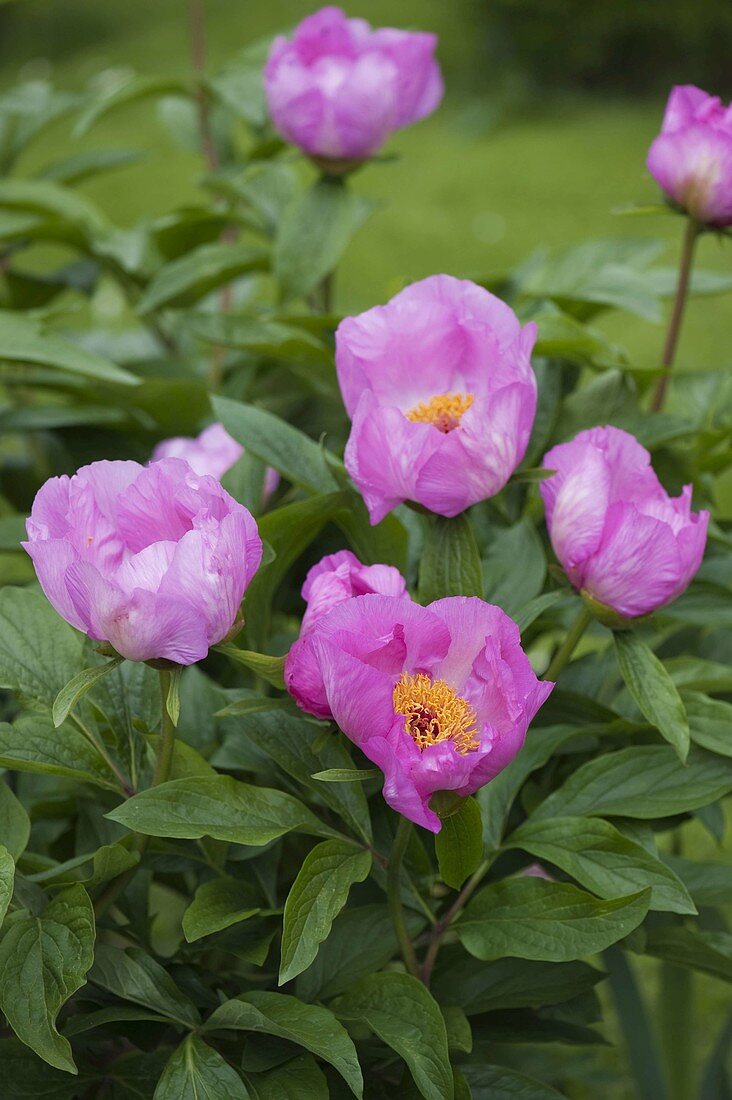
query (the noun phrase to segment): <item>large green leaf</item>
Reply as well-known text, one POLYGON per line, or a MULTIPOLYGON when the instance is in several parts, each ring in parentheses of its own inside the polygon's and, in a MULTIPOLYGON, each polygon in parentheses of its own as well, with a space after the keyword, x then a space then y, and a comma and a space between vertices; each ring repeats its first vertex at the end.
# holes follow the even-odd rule
POLYGON ((651 888, 651 909, 687 914, 696 912, 693 902, 682 882, 668 867, 639 844, 627 838, 610 823, 599 818, 560 817, 535 822, 530 818, 504 842, 507 847, 517 847, 539 858, 548 860, 598 896, 608 899, 626 896, 647 886, 651 888))
POLYGON ((684 691, 683 698, 687 713, 692 741, 710 751, 725 756, 732 757, 732 704, 721 700, 712 699, 702 693, 684 691))
POLYGON ((131 948, 126 951, 101 943, 97 949, 93 968, 89 976, 90 981, 120 998, 143 1006, 187 1028, 196 1028, 200 1022, 200 1016, 194 1004, 182 993, 168 973, 161 965, 139 948, 131 948))
POLYGON ((76 136, 83 135, 101 118, 116 107, 127 105, 149 98, 185 93, 188 87, 186 83, 178 79, 167 77, 132 75, 112 84, 109 88, 93 98, 89 105, 80 116, 75 127, 76 136))
POLYGON ((676 926, 654 928, 647 936, 644 952, 678 966, 687 967, 704 972, 727 982, 732 982, 732 934, 725 932, 706 931, 676 926))
POLYGON ((49 714, 29 712, 22 715, 12 724, 0 723, 0 765, 11 770, 59 776, 89 783, 118 792, 119 784, 101 754, 83 734, 69 723, 56 730, 49 714))
POLYGON ((329 1100, 330 1094, 326 1077, 310 1055, 301 1055, 267 1072, 248 1079, 249 1090, 253 1100, 329 1100))
POLYGON ((83 636, 63 621, 39 592, 28 589, 6 587, 0 591, 0 686, 15 692, 25 699, 52 707, 58 693, 81 668, 82 660, 83 636))
POLYGON ((305 805, 295 798, 281 791, 241 783, 228 776, 220 775, 210 778, 192 778, 171 781, 141 792, 110 812, 107 816, 132 830, 146 835, 198 839, 204 836, 245 845, 261 846, 293 830, 315 835, 334 836, 334 831, 320 822, 305 805))
POLYGON ((359 215, 358 201, 342 180, 323 178, 296 198, 285 211, 275 241, 273 260, 274 274, 280 285, 282 296, 287 299, 307 296, 334 269, 358 225, 359 215))
POLYGON ((485 599, 496 604, 513 616, 531 600, 539 596, 546 576, 546 561, 543 548, 535 527, 529 520, 525 519, 511 527, 499 530, 493 535, 483 562, 483 576, 485 588, 485 599))
POLYGON ((134 149, 90 149, 63 158, 50 164, 39 174, 39 178, 63 185, 75 185, 106 172, 126 167, 139 162, 145 155, 134 149))
POLYGON ((558 962, 569 962, 601 951, 625 936, 640 924, 648 911, 651 895, 649 889, 611 901, 600 901, 574 886, 530 877, 519 877, 500 881, 484 888, 476 895, 454 927, 462 943, 470 953, 485 961, 508 956, 558 962))
POLYGON ((461 950, 453 949, 452 953, 444 953, 433 976, 432 985, 435 995, 442 1005, 458 1004, 468 1015, 523 1008, 539 1008, 565 1002, 590 991, 603 977, 603 973, 583 962, 556 963, 508 957, 481 964, 461 950))
POLYGON ((30 833, 30 819, 24 807, 7 784, 0 778, 0 838, 14 860, 18 859, 26 849, 30 833))
POLYGON ((221 1055, 206 1044, 196 1034, 187 1036, 171 1056, 156 1087, 153 1100, 248 1100, 250 1095, 238 1073, 221 1055))
POLYGON ((483 586, 480 556, 470 520, 465 513, 450 519, 439 516, 431 516, 425 538, 425 544, 420 564, 419 579, 419 600, 423 605, 444 597, 457 595, 470 596, 483 596, 483 586))
POLYGON ((39 323, 25 316, 0 310, 0 361, 7 361, 39 365, 82 376, 98 382, 114 383, 127 386, 137 386, 139 381, 135 375, 104 358, 56 335, 43 333, 39 323))
POLYGON ((59 1010, 72 994, 83 985, 93 959, 95 929, 93 909, 84 887, 74 885, 58 893, 40 917, 20 913, 5 925, 0 942, 0 1006, 17 1036, 50 1065, 71 1073, 77 1073, 68 1041, 59 1034, 55 1025, 59 1010))
POLYGON ((566 1100, 565 1096, 549 1085, 502 1066, 490 1065, 469 1065, 463 1067, 473 1100, 566 1100))
POLYGON ((91 690, 100 679, 112 672, 122 663, 124 657, 118 656, 108 662, 88 668, 79 673, 62 688, 53 703, 52 714, 54 727, 58 728, 66 719, 78 701, 91 690))
POLYGON ((195 302, 217 287, 224 285, 250 272, 265 270, 268 264, 268 254, 265 250, 248 245, 237 245, 219 242, 200 246, 182 257, 172 261, 161 269, 152 280, 137 305, 138 312, 145 314, 160 309, 186 306, 195 302))
POLYGON ((362 1097, 363 1080, 354 1045, 347 1033, 330 1010, 318 1006, 305 1004, 293 997, 273 992, 255 991, 227 1001, 214 1011, 205 1024, 205 1031, 234 1030, 261 1032, 298 1044, 329 1063, 339 1072, 357 1097, 362 1097))
POLYGON ((696 905, 701 907, 726 905, 732 903, 732 879, 729 864, 721 862, 713 862, 667 855, 663 858, 684 884, 696 905))
POLYGON ((139 853, 119 843, 101 845, 95 852, 79 856, 36 873, 28 877, 32 881, 40 884, 57 886, 80 882, 88 888, 98 886, 120 875, 138 864, 140 859, 139 853))
POLYGON ((620 670, 628 690, 645 718, 660 731, 664 738, 673 746, 682 762, 686 760, 690 746, 689 724, 682 700, 670 676, 659 659, 638 636, 628 631, 618 631, 613 634, 620 670))
POLYGON ((186 940, 192 942, 203 937, 227 928, 259 913, 261 907, 255 891, 248 884, 228 877, 214 879, 199 886, 194 898, 183 915, 183 929, 186 940))
POLYGON ((532 819, 536 821, 558 816, 617 816, 650 819, 674 815, 707 805, 732 790, 732 760, 717 756, 700 749, 692 749, 684 766, 670 746, 643 745, 631 747, 602 755, 586 763, 576 771, 533 812, 532 819))
POLYGON ((342 840, 328 840, 317 845, 307 856, 289 892, 284 909, 279 983, 283 984, 295 977, 309 966, 317 954, 320 944, 328 937, 334 919, 346 903, 351 886, 367 877, 371 868, 371 854, 342 840))
POLYGON ((333 1003, 334 1010, 342 1019, 365 1022, 381 1039, 404 1059, 422 1096, 429 1100, 453 1100, 454 1092, 452 1071, 450 1066, 445 1022, 439 1007, 424 985, 411 975, 395 972, 369 974, 333 1003))
POLYGON ((1 928, 11 899, 13 894, 13 889, 15 869, 13 858, 5 845, 0 844, 0 928, 1 928))
POLYGON ((480 808, 477 802, 472 798, 464 798, 456 812, 443 819, 441 831, 435 837, 435 847, 441 879, 449 886, 459 890, 463 883, 476 869, 482 857, 483 851, 483 829, 480 808))
POLYGON ((14 1037, 0 1039, 0 1062, 3 1072, 3 1100, 75 1100, 79 1095, 79 1087, 90 1085, 91 1079, 85 1074, 74 1076, 50 1066, 14 1037))

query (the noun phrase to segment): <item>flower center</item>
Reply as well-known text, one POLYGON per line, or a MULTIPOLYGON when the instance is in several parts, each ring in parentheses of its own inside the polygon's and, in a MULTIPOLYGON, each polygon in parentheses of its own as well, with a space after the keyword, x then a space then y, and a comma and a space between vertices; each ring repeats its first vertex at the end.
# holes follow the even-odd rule
POLYGON ((459 696, 444 680, 432 680, 424 674, 412 675, 404 671, 393 689, 393 704, 396 712, 405 716, 405 728, 421 750, 430 745, 452 740, 458 752, 465 754, 478 748, 476 712, 465 699, 459 696))
POLYGON ((413 422, 431 423, 440 431, 446 434, 452 431, 459 426, 463 414, 469 409, 473 402, 473 394, 447 393, 438 395, 425 402, 421 402, 406 413, 407 419, 413 422))

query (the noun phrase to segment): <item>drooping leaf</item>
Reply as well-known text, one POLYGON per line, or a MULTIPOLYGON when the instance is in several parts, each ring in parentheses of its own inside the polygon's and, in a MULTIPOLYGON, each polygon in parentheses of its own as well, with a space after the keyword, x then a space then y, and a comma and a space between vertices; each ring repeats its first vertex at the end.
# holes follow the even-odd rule
POLYGON ((68 1041, 56 1030, 56 1018, 60 1009, 72 994, 83 985, 93 959, 95 927, 91 902, 83 887, 76 885, 57 893, 39 918, 28 914, 5 925, 0 942, 0 1006, 18 1037, 50 1065, 71 1073, 77 1073, 68 1041))
POLYGON ((214 647, 215 651, 221 653, 234 662, 243 666, 273 686, 281 690, 285 689, 284 674, 284 658, 272 656, 248 650, 240 649, 231 643, 214 647))
POLYGON ((98 681, 119 666, 125 658, 118 656, 104 664, 95 666, 84 670, 78 674, 64 686, 55 699, 52 710, 53 724, 57 729, 64 722, 78 701, 92 689, 98 681))
POLYGON ((36 364, 88 378, 94 381, 112 383, 127 386, 135 386, 139 383, 135 375, 98 355, 57 335, 44 333, 38 322, 14 312, 0 311, 0 360, 29 364, 36 364))
POLYGON ((101 943, 97 949, 92 970, 89 975, 90 981, 120 998, 143 1006, 187 1028, 196 1028, 200 1022, 200 1016, 194 1004, 179 989, 164 967, 138 947, 124 950, 101 943))
POLYGON ((273 992, 255 991, 225 1002, 213 1012, 204 1025, 205 1031, 234 1030, 261 1032, 293 1042, 333 1065, 357 1097, 362 1097, 363 1080, 354 1045, 343 1027, 329 1010, 319 1006, 305 1004, 290 996, 273 992))
POLYGON ((92 853, 76 857, 29 876, 31 881, 45 885, 51 884, 55 886, 80 882, 88 888, 100 885, 122 874, 139 863, 140 857, 138 852, 127 848, 119 842, 102 846, 92 853))
POLYGON ((644 949, 645 953, 661 959, 674 965, 698 970, 725 981, 732 982, 732 934, 725 932, 706 931, 678 926, 668 926, 653 929, 649 932, 644 949))
POLYGON ((223 242, 201 245, 187 254, 170 262, 159 271, 150 283, 137 305, 138 311, 144 315, 160 309, 187 306, 197 301, 213 290, 251 272, 266 270, 269 256, 265 250, 249 245, 237 245, 223 242))
POLYGON ((307 856, 289 892, 284 910, 279 984, 293 979, 311 964, 322 941, 328 937, 334 919, 346 903, 351 886, 367 877, 371 867, 370 853, 342 840, 328 840, 317 845, 307 856))
POLYGON ((76 137, 85 134, 96 122, 110 111, 118 107, 131 104, 147 98, 186 93, 187 85, 178 79, 168 77, 144 76, 133 74, 112 85, 100 95, 96 96, 79 118, 75 127, 76 137))
POLYGON ((671 678, 660 660, 638 636, 628 631, 615 631, 614 638, 619 667, 627 688, 645 718, 660 731, 664 738, 673 746, 682 762, 687 758, 690 744, 689 725, 683 702, 671 678))
POLYGON ((183 931, 188 942, 193 942, 203 937, 227 928, 259 913, 261 907, 255 891, 247 884, 232 878, 216 878, 199 886, 194 898, 183 915, 183 931))
POLYGON ((640 924, 649 909, 650 889, 610 901, 600 901, 574 886, 530 877, 518 877, 500 881, 483 888, 473 899, 454 928, 465 948, 479 959, 490 960, 508 956, 558 962, 569 962, 601 951, 625 936, 640 924))
POLYGON ((189 1034, 170 1057, 155 1090, 153 1100, 248 1100, 250 1095, 237 1071, 216 1051, 203 1042, 197 1035, 189 1034))
POLYGON ((400 1055, 408 1066, 415 1082, 425 1100, 453 1100, 454 1088, 449 1058, 445 1022, 437 1004, 423 984, 410 975, 394 972, 369 974, 333 1003, 334 1010, 341 1019, 365 1022, 383 1041, 400 1055))

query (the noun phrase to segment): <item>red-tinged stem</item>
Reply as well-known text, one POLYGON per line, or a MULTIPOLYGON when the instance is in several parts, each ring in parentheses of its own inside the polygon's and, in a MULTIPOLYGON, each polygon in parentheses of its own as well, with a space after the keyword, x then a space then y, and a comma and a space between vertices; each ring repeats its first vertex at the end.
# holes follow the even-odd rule
POLYGON ((677 349, 688 292, 696 241, 700 231, 699 223, 688 217, 684 234, 680 260, 676 293, 663 351, 661 363, 663 372, 658 380, 651 403, 651 412, 660 412, 665 402, 672 367, 677 349))

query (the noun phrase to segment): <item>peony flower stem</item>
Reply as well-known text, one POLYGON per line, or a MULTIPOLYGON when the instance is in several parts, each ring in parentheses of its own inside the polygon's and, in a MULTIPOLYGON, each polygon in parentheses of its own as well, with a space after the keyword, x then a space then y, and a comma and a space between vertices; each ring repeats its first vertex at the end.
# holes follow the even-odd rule
POLYGON ((387 874, 387 891, 389 910, 397 941, 408 972, 414 976, 419 976, 419 969, 415 951, 407 928, 401 896, 401 875, 404 857, 412 832, 412 823, 406 818, 400 816, 390 855, 387 874))
POLYGON ((429 943, 419 975, 423 983, 429 988, 432 973, 443 938, 453 922, 461 913, 468 901, 491 867, 497 854, 496 852, 482 862, 465 884, 444 915, 435 923, 431 933, 429 943))
POLYGON ((588 608, 583 605, 579 613, 562 644, 554 655, 543 677, 544 680, 556 681, 559 674, 570 659, 582 636, 592 620, 592 614, 588 608))
POLYGON ((681 253, 676 293, 663 351, 661 363, 663 372, 658 380, 651 403, 651 412, 658 412, 662 409, 666 395, 672 367, 680 334, 682 321, 687 298, 696 241, 700 231, 700 225, 690 216, 686 223, 681 253))

